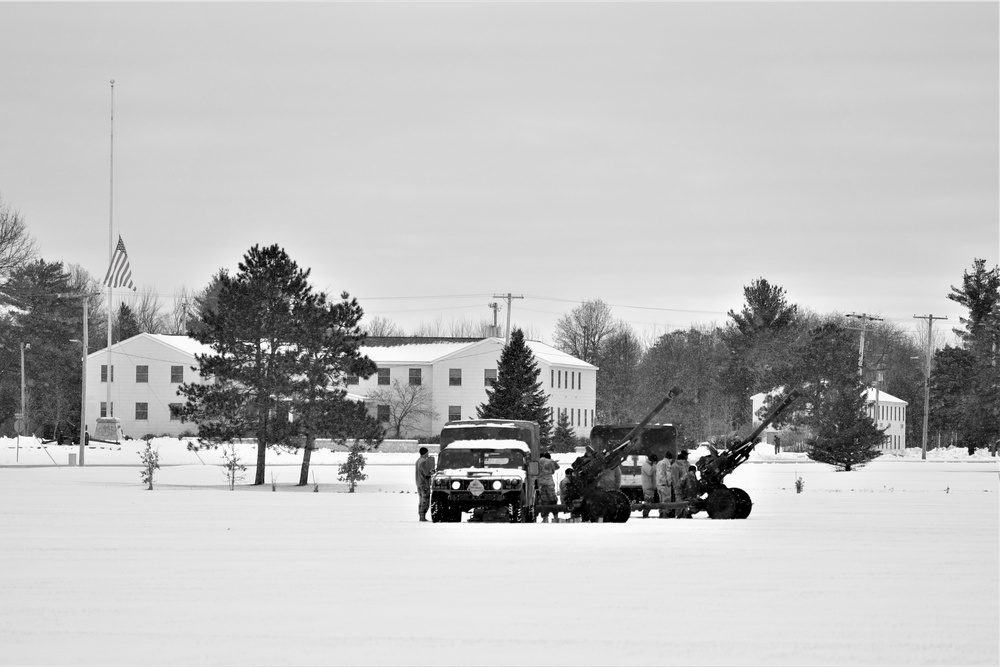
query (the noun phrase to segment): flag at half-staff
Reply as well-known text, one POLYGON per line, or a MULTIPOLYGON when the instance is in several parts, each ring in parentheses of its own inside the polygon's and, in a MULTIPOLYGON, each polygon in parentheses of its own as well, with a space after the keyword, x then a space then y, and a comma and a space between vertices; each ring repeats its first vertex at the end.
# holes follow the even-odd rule
POLYGON ((133 283, 131 277, 131 270, 125 246, 119 234, 118 244, 115 249, 105 278, 103 282, 104 286, 115 288, 120 287, 125 287, 136 291, 137 289, 133 283))

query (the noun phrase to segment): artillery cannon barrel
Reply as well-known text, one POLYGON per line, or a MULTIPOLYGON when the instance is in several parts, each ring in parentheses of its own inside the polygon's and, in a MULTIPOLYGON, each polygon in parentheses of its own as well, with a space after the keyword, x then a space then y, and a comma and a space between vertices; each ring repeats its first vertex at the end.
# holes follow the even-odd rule
POLYGON ((790 406, 792 402, 800 396, 799 390, 792 390, 782 401, 779 405, 774 408, 771 412, 753 432, 748 437, 746 442, 752 442, 782 413, 790 406))

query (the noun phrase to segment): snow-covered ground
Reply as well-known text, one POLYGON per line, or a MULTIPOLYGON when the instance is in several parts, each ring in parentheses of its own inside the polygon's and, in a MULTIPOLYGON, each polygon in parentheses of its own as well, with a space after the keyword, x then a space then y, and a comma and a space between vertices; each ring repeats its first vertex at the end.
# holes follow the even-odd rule
POLYGON ((768 457, 767 447, 728 479, 749 492, 756 505, 745 521, 633 519, 624 524, 417 524, 411 454, 371 454, 357 494, 336 480, 341 452, 316 452, 313 469, 318 486, 297 487, 299 455, 268 453, 267 479, 278 486, 227 488, 217 452, 188 452, 177 440, 155 439, 162 464, 152 493, 139 480, 138 441, 88 449, 84 468, 65 465, 76 449, 0 438, 0 664, 478 664, 579 665, 602 664, 993 664, 1000 662, 1000 516, 998 460, 981 451, 971 459, 964 450, 931 450, 924 462, 916 449, 846 474, 791 453, 768 457), (804 480, 804 493, 795 493, 795 477, 804 480))

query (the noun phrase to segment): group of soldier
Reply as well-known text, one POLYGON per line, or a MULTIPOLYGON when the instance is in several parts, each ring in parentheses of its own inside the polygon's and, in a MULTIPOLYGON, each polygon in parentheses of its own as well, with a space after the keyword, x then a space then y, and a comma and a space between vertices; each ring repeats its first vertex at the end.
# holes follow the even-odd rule
MULTIPOLYGON (((688 463, 688 451, 682 450, 675 458, 673 452, 668 452, 661 460, 654 454, 648 455, 641 467, 641 481, 645 503, 691 502, 698 496, 698 483, 696 467, 688 463)), ((689 509, 671 510, 659 509, 659 518, 692 518, 689 509)), ((642 516, 647 519, 650 510, 647 508, 643 510, 642 516)))

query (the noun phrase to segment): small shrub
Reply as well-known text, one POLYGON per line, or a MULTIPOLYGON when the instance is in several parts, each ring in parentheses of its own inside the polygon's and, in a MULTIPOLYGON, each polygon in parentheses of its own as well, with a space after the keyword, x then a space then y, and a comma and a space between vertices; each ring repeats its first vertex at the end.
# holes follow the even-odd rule
POLYGON ((235 444, 230 442, 223 445, 222 449, 223 459, 223 467, 231 491, 234 490, 236 482, 242 482, 245 476, 246 467, 243 463, 235 444))
POLYGON ((349 492, 353 493, 358 482, 365 480, 368 476, 362 472, 366 462, 363 453, 363 447, 359 442, 355 442, 351 447, 346 461, 338 467, 339 481, 347 482, 349 486, 349 492))
POLYGON ((802 493, 804 489, 804 480, 800 476, 796 476, 795 483, 795 488, 797 493, 802 493))
POLYGON ((141 479, 143 483, 147 484, 147 490, 153 490, 153 480, 155 471, 160 468, 158 461, 158 449, 153 449, 151 443, 147 440, 145 449, 140 454, 141 462, 143 466, 140 472, 141 479))

